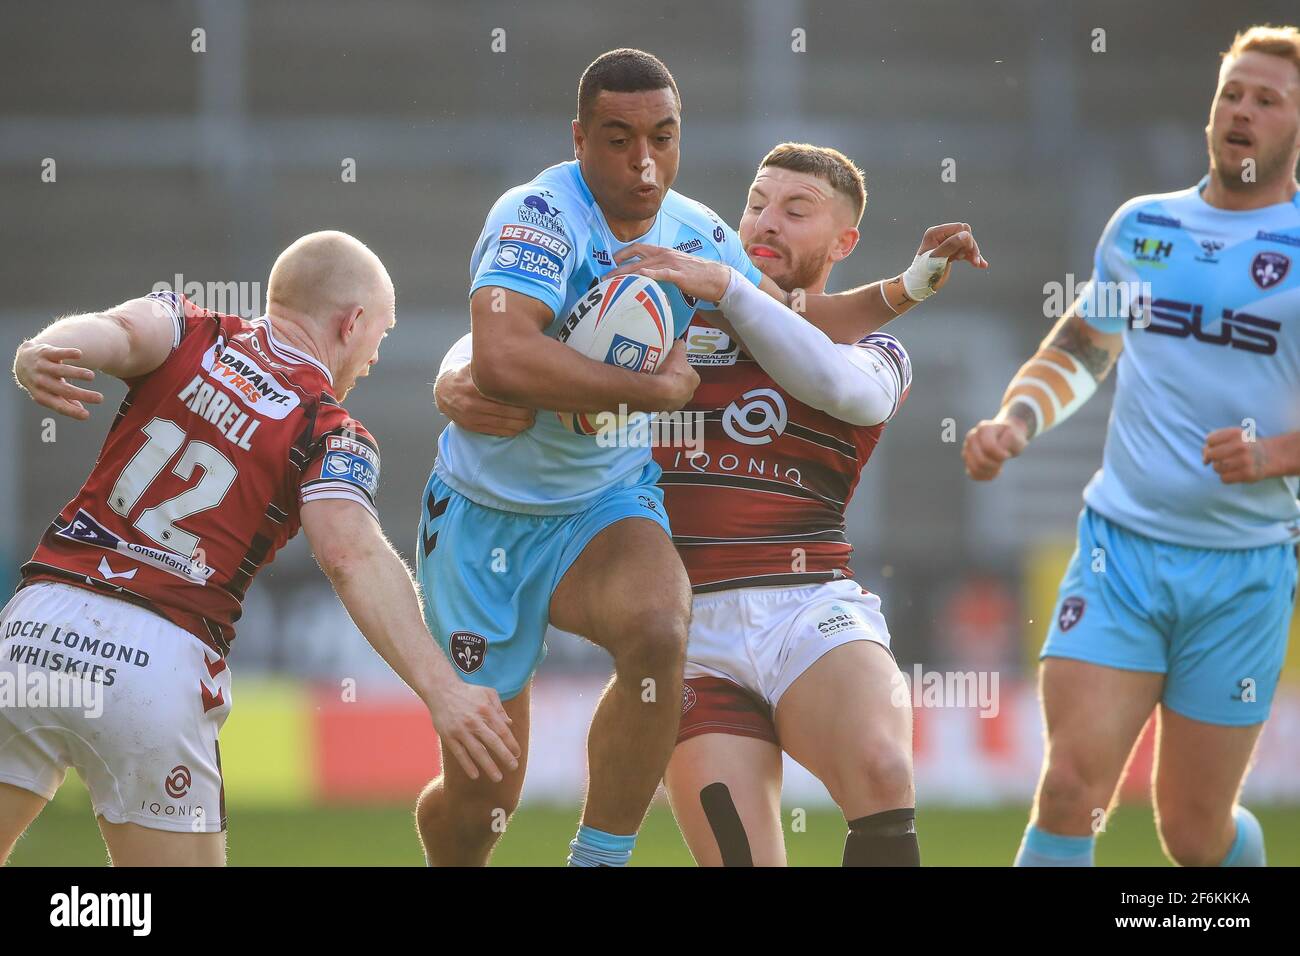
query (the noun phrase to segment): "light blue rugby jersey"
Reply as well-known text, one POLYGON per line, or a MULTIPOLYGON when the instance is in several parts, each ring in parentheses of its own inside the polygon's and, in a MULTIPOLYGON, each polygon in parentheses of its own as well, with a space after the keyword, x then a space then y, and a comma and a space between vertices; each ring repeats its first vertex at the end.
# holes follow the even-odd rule
MULTIPOLYGON (((544 332, 553 338, 571 308, 602 276, 614 269, 613 255, 634 241, 664 246, 728 263, 757 285, 762 275, 743 251, 738 235, 708 208, 669 189, 652 227, 644 235, 625 243, 615 238, 582 175, 577 160, 549 167, 527 184, 509 190, 492 207, 471 259, 471 293, 484 286, 502 287, 538 299, 551 308, 553 319, 544 332)), ((650 447, 604 447, 592 437, 578 435, 564 428, 554 414, 542 412, 533 427, 513 438, 490 437, 450 425, 441 433, 435 471, 449 486, 479 504, 504 510, 535 514, 567 514, 582 510, 611 487, 634 483, 652 460, 650 447)), ((665 283, 677 337, 684 333, 695 308, 713 308, 712 304, 687 300, 675 286, 665 283)))
POLYGON ((1265 546, 1300 538, 1297 478, 1271 479, 1251 484, 1223 485, 1213 467, 1202 464, 1202 447, 1210 431, 1253 424, 1259 439, 1300 429, 1300 194, 1289 202, 1249 211, 1227 211, 1208 205, 1200 195, 1209 177, 1192 189, 1132 199, 1115 213, 1102 235, 1095 256, 1093 283, 1149 283, 1151 300, 1145 315, 1130 319, 1116 307, 1117 298, 1095 293, 1085 299, 1084 317, 1098 330, 1125 334, 1102 466, 1083 492, 1089 507, 1124 527, 1156 539, 1192 547, 1239 549, 1265 546))

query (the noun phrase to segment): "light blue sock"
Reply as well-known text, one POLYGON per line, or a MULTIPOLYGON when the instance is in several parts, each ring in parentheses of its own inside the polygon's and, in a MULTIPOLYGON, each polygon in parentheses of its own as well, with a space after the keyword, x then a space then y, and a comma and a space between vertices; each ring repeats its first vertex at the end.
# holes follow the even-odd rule
POLYGON ((1095 836, 1068 836, 1051 833, 1031 824, 1027 828, 1014 864, 1018 867, 1041 866, 1061 867, 1078 866, 1086 867, 1094 865, 1095 836))
POLYGON ((570 853, 567 865, 577 867, 624 866, 628 864, 636 839, 636 834, 628 835, 615 835, 584 825, 580 825, 575 838, 570 844, 570 853))
POLYGON ((1224 867, 1259 867, 1266 866, 1264 840, 1261 826, 1256 817, 1243 806, 1238 805, 1234 810, 1234 817, 1236 824, 1236 835, 1233 845, 1220 865, 1224 867))

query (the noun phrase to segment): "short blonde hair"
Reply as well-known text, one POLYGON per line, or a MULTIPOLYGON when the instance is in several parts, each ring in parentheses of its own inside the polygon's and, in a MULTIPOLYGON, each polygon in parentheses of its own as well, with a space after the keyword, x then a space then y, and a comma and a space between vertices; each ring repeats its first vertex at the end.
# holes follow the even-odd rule
POLYGON ((786 142, 774 147, 761 161, 758 169, 773 167, 816 176, 824 180, 837 192, 846 198, 856 214, 855 224, 860 222, 865 209, 867 196, 864 177, 861 171, 850 159, 837 149, 809 144, 786 142))
POLYGON ((1300 31, 1294 26, 1275 27, 1270 25, 1256 25, 1237 33, 1229 49, 1221 53, 1221 61, 1226 62, 1237 57, 1246 52, 1258 52, 1280 57, 1289 61, 1300 73, 1300 31))

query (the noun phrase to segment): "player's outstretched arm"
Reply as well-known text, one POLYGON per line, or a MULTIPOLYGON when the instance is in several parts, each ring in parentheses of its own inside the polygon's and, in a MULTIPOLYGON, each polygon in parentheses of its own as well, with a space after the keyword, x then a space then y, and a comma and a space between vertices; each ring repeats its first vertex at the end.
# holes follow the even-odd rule
POLYGON ((889 419, 897 409, 910 382, 910 368, 904 352, 891 336, 878 336, 889 341, 890 345, 869 341, 862 346, 833 343, 825 333, 761 291, 733 268, 729 285, 719 304, 746 350, 772 379, 795 399, 853 425, 876 425, 889 419))
MULTIPOLYGON (((981 270, 989 265, 980 253, 968 223, 951 223, 927 229, 910 269, 891 279, 882 280, 845 292, 832 294, 808 293, 802 290, 784 291, 769 277, 763 276, 758 287, 820 329, 834 342, 852 345, 930 296, 946 283, 953 261, 967 261, 981 270)), ((651 244, 635 243, 621 249, 614 257, 619 266, 605 277, 634 273, 677 285, 682 292, 708 302, 718 302, 730 285, 730 269, 725 264, 651 244)), ((729 332, 733 331, 722 316, 710 316, 710 321, 729 332)))
POLYGON ((626 405, 630 411, 676 411, 692 397, 699 378, 685 362, 684 348, 679 341, 654 374, 637 373, 593 360, 543 334, 552 317, 549 307, 539 300, 501 287, 483 286, 471 295, 471 323, 473 339, 472 376, 477 389, 484 395, 499 402, 528 407, 570 412, 600 412, 626 405))
MULTIPOLYGON (((954 262, 965 261, 979 269, 987 269, 989 264, 982 255, 968 223, 949 223, 928 228, 924 235, 912 264, 897 276, 836 294, 806 294, 797 302, 798 293, 790 294, 788 303, 836 342, 851 344, 874 332, 934 294, 946 284, 954 262)), ((764 290, 778 298, 783 294, 770 279, 765 278, 764 290)))
POLYGON ((176 340, 176 322, 171 313, 159 303, 143 298, 129 301, 105 312, 63 317, 18 347, 13 367, 16 380, 38 404, 80 421, 90 418, 86 404, 102 403, 101 393, 74 385, 73 381, 92 381, 97 370, 125 380, 150 373, 166 360, 176 340))
POLYGON ((968 476, 984 482, 997 477, 1005 461, 1020 454, 1030 440, 1069 417, 1092 396, 1117 359, 1123 347, 1123 334, 1101 332, 1078 315, 1077 306, 1067 312, 1043 341, 1039 350, 1021 367, 1007 387, 1000 410, 994 419, 982 421, 968 432, 961 451, 968 476))
POLYGON ((467 333, 452 346, 444 356, 434 388, 435 403, 439 411, 456 425, 469 431, 501 437, 512 437, 530 428, 535 422, 535 410, 495 401, 484 396, 475 385, 470 366, 472 355, 472 333, 467 333))
POLYGON ((478 778, 480 769, 497 783, 502 779, 501 767, 517 770, 520 748, 509 728, 509 720, 495 690, 462 682, 424 624, 417 591, 407 566, 386 539, 377 521, 361 504, 340 498, 305 502, 301 508, 301 522, 317 560, 358 628, 380 655, 426 704, 443 744, 473 780, 478 778))

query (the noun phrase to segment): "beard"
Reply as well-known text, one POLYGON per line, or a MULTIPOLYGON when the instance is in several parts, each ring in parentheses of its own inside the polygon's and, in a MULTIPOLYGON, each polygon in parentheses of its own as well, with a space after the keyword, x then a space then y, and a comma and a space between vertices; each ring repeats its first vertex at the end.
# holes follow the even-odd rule
POLYGON ((829 244, 825 247, 796 257, 787 247, 776 247, 785 257, 784 270, 779 274, 768 273, 770 277, 784 292, 792 292, 797 289, 806 290, 816 285, 822 276, 831 248, 829 244))
POLYGON ((1294 175, 1295 170, 1289 167, 1290 145, 1294 140, 1294 130, 1291 135, 1285 138, 1273 149, 1265 151, 1257 147, 1254 181, 1246 181, 1242 175, 1243 169, 1235 168, 1223 158, 1211 143, 1209 150, 1212 172, 1227 191, 1246 192, 1259 185, 1272 183, 1281 178, 1289 178, 1294 175))

